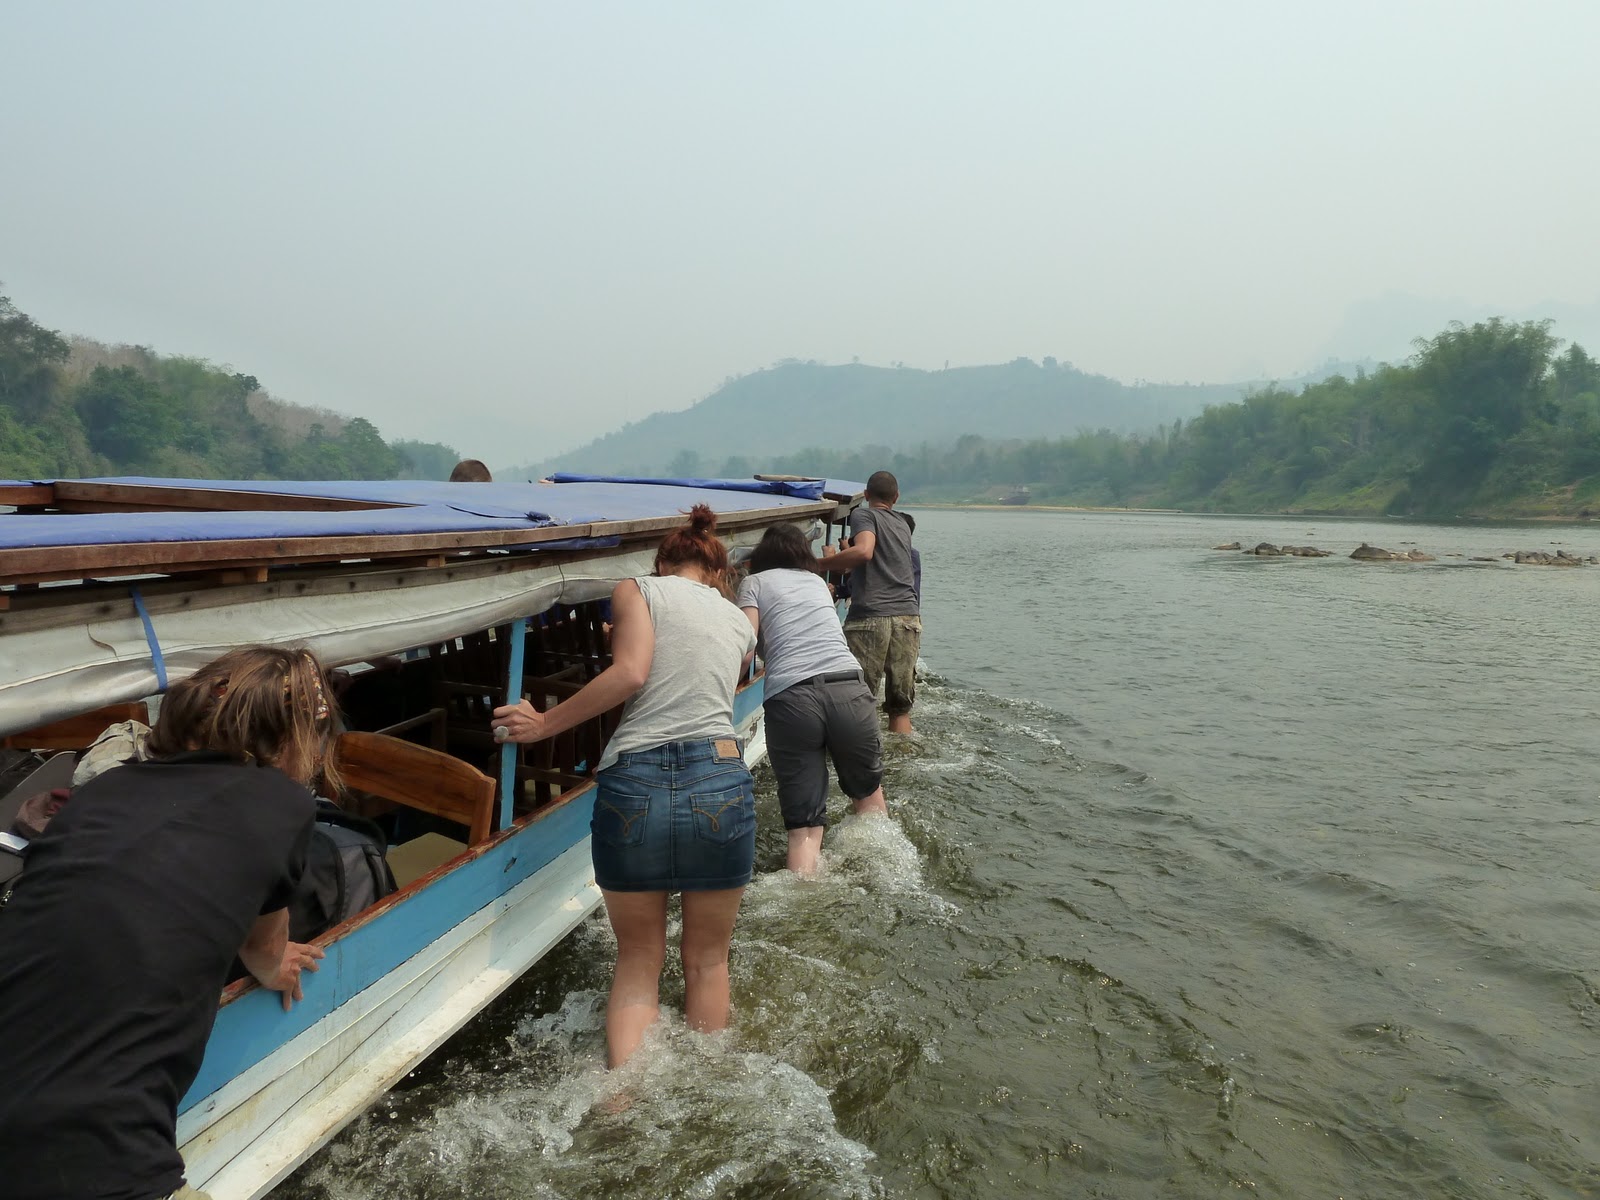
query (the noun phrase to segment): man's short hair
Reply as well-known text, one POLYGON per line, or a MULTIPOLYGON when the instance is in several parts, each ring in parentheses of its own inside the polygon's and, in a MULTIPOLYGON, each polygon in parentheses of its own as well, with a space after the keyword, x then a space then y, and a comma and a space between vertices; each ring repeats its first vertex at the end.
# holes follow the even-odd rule
POLYGON ((886 469, 872 473, 866 484, 865 493, 868 499, 889 503, 898 499, 899 489, 896 477, 886 469))
POLYGON ((449 482, 492 482, 492 474, 482 461, 473 459, 459 461, 452 471, 449 478, 449 482))

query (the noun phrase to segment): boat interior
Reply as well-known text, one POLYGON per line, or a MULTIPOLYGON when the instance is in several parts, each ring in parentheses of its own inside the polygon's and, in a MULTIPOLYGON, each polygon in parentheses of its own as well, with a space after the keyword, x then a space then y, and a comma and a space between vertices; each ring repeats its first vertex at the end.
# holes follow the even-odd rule
MULTIPOLYGON (((327 797, 347 811, 374 821, 383 830, 398 891, 317 938, 325 944, 498 838, 501 746, 491 734, 491 712, 501 701, 510 663, 509 626, 500 626, 331 671, 339 712, 335 754, 345 784, 341 794, 327 797)), ((523 649, 523 694, 541 711, 570 696, 609 665, 608 600, 555 606, 528 622, 523 649)), ((512 824, 524 825, 588 787, 604 745, 620 719, 620 706, 546 742, 514 747, 512 824)), ((2 744, 20 768, 51 760, 57 777, 66 778, 58 757, 74 760, 111 727, 129 720, 149 725, 160 697, 117 703, 4 737, 2 744)), ((0 828, 9 828, 29 788, 19 785, 0 802, 0 828)), ((245 980, 229 990, 240 993, 250 985, 245 980)))

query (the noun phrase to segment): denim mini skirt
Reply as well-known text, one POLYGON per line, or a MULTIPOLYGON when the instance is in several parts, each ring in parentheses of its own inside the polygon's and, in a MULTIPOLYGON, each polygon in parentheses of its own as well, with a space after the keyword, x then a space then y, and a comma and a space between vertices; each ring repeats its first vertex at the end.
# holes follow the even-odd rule
POLYGON ((753 870, 756 828, 752 778, 732 739, 683 741, 621 754, 615 763, 599 773, 591 828, 593 863, 597 885, 609 891, 690 891, 731 889, 747 886, 753 870))

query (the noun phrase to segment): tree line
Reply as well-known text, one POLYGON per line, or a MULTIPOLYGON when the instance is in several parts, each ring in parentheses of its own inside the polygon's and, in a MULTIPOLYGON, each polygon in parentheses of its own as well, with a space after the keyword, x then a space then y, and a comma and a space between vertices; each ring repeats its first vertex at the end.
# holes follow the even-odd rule
POLYGON ((759 459, 739 455, 710 464, 684 451, 668 466, 692 474, 807 473, 859 480, 882 466, 895 471, 908 498, 979 501, 1026 496, 1033 503, 1176 508, 1207 511, 1436 515, 1586 515, 1600 511, 1600 365, 1578 344, 1563 349, 1547 323, 1494 321, 1452 325, 1432 338, 1419 339, 1412 359, 1350 376, 1338 375, 1296 390, 1268 387, 1141 435, 1102 429, 1054 439, 998 440, 969 435, 943 445, 820 447, 759 459))
POLYGON ((385 441, 371 421, 286 404, 268 397, 254 376, 220 368, 198 358, 160 355, 144 347, 110 347, 85 339, 68 339, 40 325, 0 295, 0 478, 64 478, 119 475, 239 479, 340 479, 445 478, 458 456, 452 448, 432 443, 385 441))
MULTIPOLYGON (((962 437, 911 445, 850 444, 852 422, 841 423, 832 444, 770 455, 683 451, 643 469, 682 476, 746 477, 753 473, 820 474, 859 481, 883 466, 895 472, 908 499, 963 501, 1027 498, 1033 503, 1176 508, 1208 511, 1439 515, 1587 515, 1600 512, 1600 366, 1580 345, 1563 346, 1546 323, 1493 320, 1448 328, 1417 343, 1411 360, 1293 388, 1267 387, 1139 434, 1099 428, 1057 438, 962 437)), ((129 474, 175 477, 328 479, 445 478, 460 455, 446 444, 385 440, 371 421, 285 404, 266 395, 255 378, 193 358, 66 338, 40 326, 0 295, 0 478, 45 478, 129 474)), ((794 427, 815 427, 801 409, 794 427)))

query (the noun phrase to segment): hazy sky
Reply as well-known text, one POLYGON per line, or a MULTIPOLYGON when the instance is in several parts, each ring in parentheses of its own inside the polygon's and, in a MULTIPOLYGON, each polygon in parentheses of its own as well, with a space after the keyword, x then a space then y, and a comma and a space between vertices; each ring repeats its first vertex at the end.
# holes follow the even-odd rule
POLYGON ((232 363, 283 398, 372 417, 387 435, 444 440, 497 464, 534 460, 657 409, 684 407, 732 375, 791 357, 933 366, 1052 356, 1123 379, 1215 380, 1307 369, 1328 351, 1352 304, 1393 291, 1503 312, 1600 300, 1600 4, 1593 0, 1024 2, 430 3, 94 3, 5 0, 0 12, 0 278, 18 306, 54 328, 232 363))

